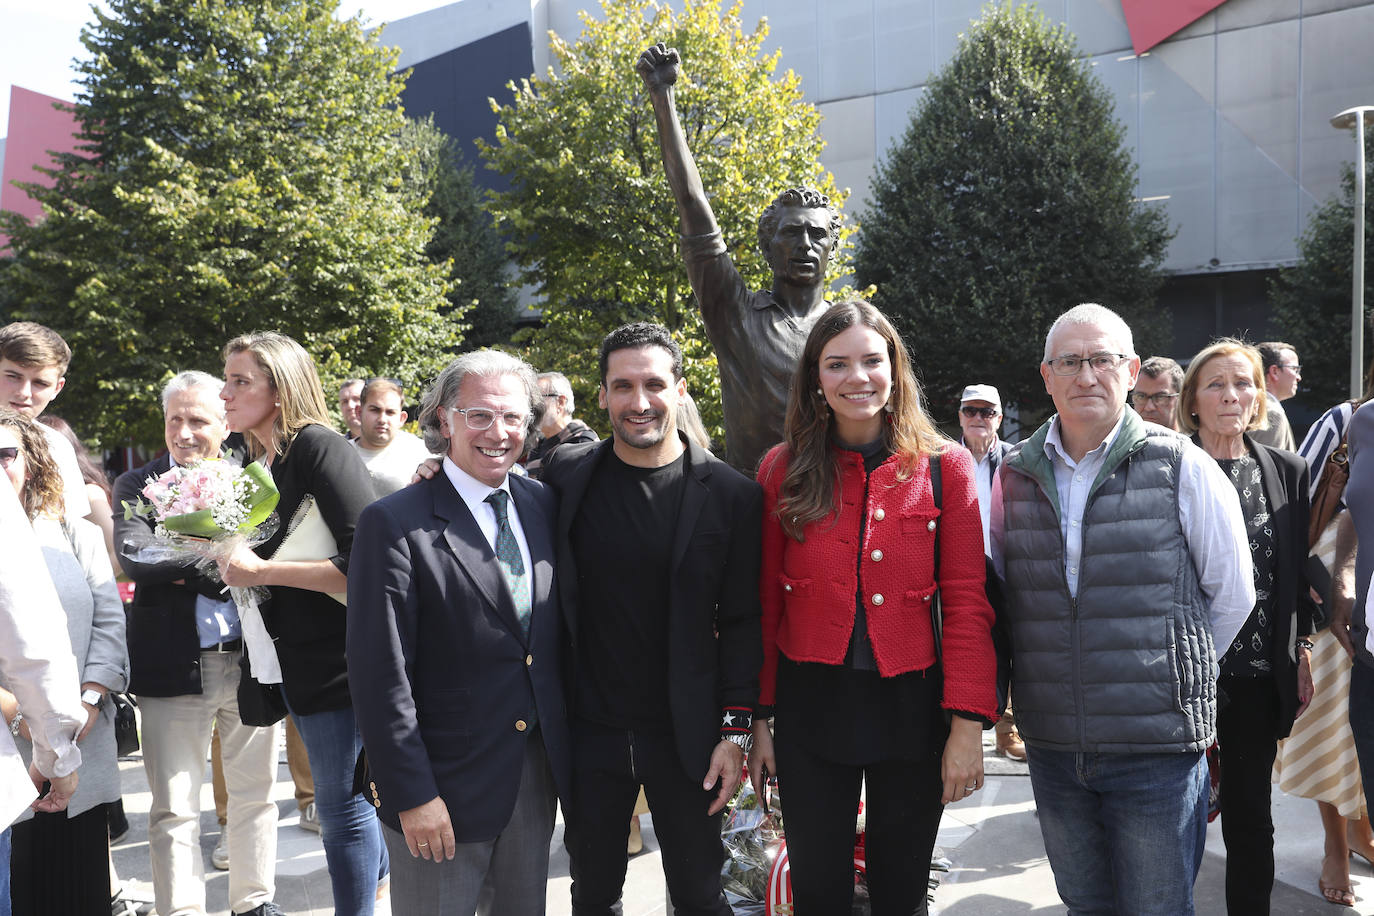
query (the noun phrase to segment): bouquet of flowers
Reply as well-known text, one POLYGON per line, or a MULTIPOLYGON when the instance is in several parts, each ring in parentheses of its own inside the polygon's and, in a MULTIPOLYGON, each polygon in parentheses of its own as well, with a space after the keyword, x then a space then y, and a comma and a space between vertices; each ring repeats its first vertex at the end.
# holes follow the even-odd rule
POLYGON ((201 460, 189 466, 176 466, 147 482, 140 494, 150 502, 139 501, 136 505, 123 504, 126 520, 135 516, 155 519, 155 537, 168 540, 177 535, 209 539, 237 534, 250 534, 259 530, 275 509, 279 495, 268 471, 256 462, 242 469, 223 459, 201 460))
MULTIPOLYGON (((126 538, 125 547, 133 561, 143 563, 191 562, 209 579, 220 582, 219 561, 245 545, 251 547, 269 540, 278 530, 280 520, 274 512, 280 496, 268 470, 257 461, 242 468, 223 458, 200 460, 185 466, 176 466, 147 481, 136 504, 123 503, 125 520, 141 517, 155 524, 145 537, 126 538)), ((265 684, 281 682, 279 662, 259 610, 259 601, 266 597, 265 590, 235 587, 227 589, 236 604, 254 678, 265 684)))

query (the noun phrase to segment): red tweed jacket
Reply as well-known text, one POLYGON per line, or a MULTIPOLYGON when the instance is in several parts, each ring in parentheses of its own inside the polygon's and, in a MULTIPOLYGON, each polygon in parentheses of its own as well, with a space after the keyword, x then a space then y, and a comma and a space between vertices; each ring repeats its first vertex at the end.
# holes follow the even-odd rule
POLYGON ((839 450, 841 505, 840 514, 806 526, 804 543, 785 535, 776 513, 789 455, 784 444, 766 453, 757 476, 765 495, 760 585, 764 658, 760 676, 760 704, 774 704, 779 650, 793 661, 842 665, 853 630, 856 594, 862 581, 867 626, 880 674, 885 677, 928 668, 937 661, 930 616, 930 598, 939 590, 943 609, 943 706, 996 719, 995 658, 991 634, 993 612, 986 599, 983 542, 972 460, 966 449, 951 447, 942 454, 942 509, 936 509, 927 460, 922 459, 910 479, 898 480, 898 456, 891 457, 872 472, 865 502, 863 458, 857 452, 839 450), (933 569, 935 530, 940 529, 940 570, 933 569))

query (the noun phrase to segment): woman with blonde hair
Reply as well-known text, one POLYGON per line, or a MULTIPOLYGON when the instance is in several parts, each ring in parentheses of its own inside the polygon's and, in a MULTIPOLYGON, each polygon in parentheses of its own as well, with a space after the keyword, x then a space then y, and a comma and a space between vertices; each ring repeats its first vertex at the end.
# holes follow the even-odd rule
POLYGON ((1257 604, 1229 647, 1221 647, 1217 726, 1221 773, 1220 804, 1223 838, 1227 848, 1226 897, 1229 914, 1268 914, 1274 875, 1273 834, 1270 779, 1279 739, 1286 737, 1313 695, 1310 661, 1313 610, 1305 569, 1309 511, 1307 466, 1296 454, 1255 442, 1249 433, 1265 426, 1267 410, 1262 362, 1257 350, 1241 341, 1224 337, 1198 353, 1187 367, 1179 400, 1179 428, 1215 459, 1237 490, 1250 542, 1257 604))
POLYGON ((373 500, 372 483, 356 449, 331 428, 323 392, 312 358, 294 339, 275 332, 255 332, 232 339, 225 347, 225 383, 222 393, 229 430, 244 434, 250 454, 269 468, 281 496, 277 510, 283 524, 274 537, 250 551, 245 547, 220 564, 225 583, 233 586, 266 586, 272 598, 263 608, 264 623, 275 641, 286 702, 305 743, 315 783, 316 803, 337 914, 370 914, 389 874, 389 864, 374 807, 352 791, 355 763, 362 748, 347 683, 344 594, 353 534, 359 513, 373 500))
POLYGON ((765 491, 761 579, 764 654, 759 704, 774 707, 775 735, 762 714, 755 717, 751 777, 762 796, 767 775, 776 775, 787 799, 787 842, 793 893, 799 915, 849 913, 853 891, 853 837, 861 786, 866 784, 866 867, 874 915, 924 913, 928 867, 944 803, 968 797, 983 785, 981 730, 998 718, 991 608, 986 598, 983 541, 971 456, 940 435, 926 414, 905 346, 887 319, 869 303, 855 299, 834 304, 815 322, 793 376, 783 442, 765 454, 757 476, 765 491), (930 604, 938 595, 943 611, 943 633, 935 633, 930 604))

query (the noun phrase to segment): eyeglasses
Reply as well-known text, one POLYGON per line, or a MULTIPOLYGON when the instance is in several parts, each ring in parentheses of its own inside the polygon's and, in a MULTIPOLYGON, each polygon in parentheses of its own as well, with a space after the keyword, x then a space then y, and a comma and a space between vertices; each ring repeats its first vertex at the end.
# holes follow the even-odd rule
POLYGON ((20 453, 19 447, 15 446, 0 447, 0 467, 8 467, 17 459, 20 453))
POLYGON ((991 407, 961 406, 961 413, 967 418, 981 417, 985 419, 990 419, 998 415, 998 409, 991 407))
POLYGON ((1128 354, 1100 353, 1087 357, 1067 356, 1046 360, 1055 375, 1069 377, 1078 375, 1084 362, 1090 365, 1094 372, 1101 374, 1116 370, 1123 362, 1129 358, 1128 354))
POLYGON ((1277 364, 1279 368, 1292 370, 1296 374, 1301 374, 1302 369, 1303 367, 1299 364, 1277 364))
MULTIPOLYGON (((484 408, 449 408, 451 412, 463 415, 467 428, 476 431, 483 431, 489 429, 496 420, 498 414, 494 411, 484 408)), ((523 426, 530 420, 530 414, 526 412, 507 411, 499 415, 507 428, 515 429, 523 426)))
POLYGON ((1131 399, 1133 405, 1149 405, 1159 408, 1168 407, 1170 402, 1181 396, 1177 393, 1160 392, 1153 394, 1145 394, 1133 393, 1131 399))

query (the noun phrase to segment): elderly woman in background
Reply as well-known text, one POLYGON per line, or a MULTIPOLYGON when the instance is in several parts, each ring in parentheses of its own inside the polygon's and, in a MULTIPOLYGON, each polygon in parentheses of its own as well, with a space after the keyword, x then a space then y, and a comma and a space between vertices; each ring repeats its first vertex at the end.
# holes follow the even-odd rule
POLYGON ((275 641, 285 698, 305 744, 315 782, 316 804, 337 915, 362 916, 373 912, 375 898, 383 893, 389 877, 389 862, 374 807, 352 791, 355 765, 362 747, 347 681, 344 592, 354 530, 359 514, 373 500, 373 485, 356 449, 330 427, 323 390, 312 358, 294 339, 274 332, 255 332, 233 339, 225 346, 225 384, 221 394, 230 431, 243 433, 251 456, 269 468, 281 496, 277 509, 283 524, 276 535, 251 551, 244 547, 219 565, 226 585, 267 587, 272 599, 263 609, 264 622, 275 641), (291 533, 290 559, 280 550, 291 533))
MULTIPOLYGON (((100 531, 88 521, 63 519, 62 479, 38 423, 8 408, 0 408, 0 464, 29 518, 66 618, 65 622, 80 679, 87 720, 77 739, 82 755, 78 785, 65 812, 24 814, 12 829, 11 886, 12 912, 32 916, 108 912, 111 898, 106 805, 120 798, 113 710, 105 698, 110 690, 124 690, 127 682, 124 615, 100 531)), ((8 684, 0 692, 0 707, 27 763, 32 754, 28 725, 8 684)))
POLYGON ((1266 415, 1262 362, 1256 350, 1240 341, 1222 338, 1196 355, 1185 374, 1180 400, 1179 427, 1220 464, 1238 492, 1250 540, 1257 599, 1252 613, 1221 659, 1218 683, 1218 739, 1221 767, 1220 804, 1223 836, 1227 849, 1226 894, 1229 914, 1268 914, 1274 874, 1270 776, 1279 738, 1284 738, 1311 698, 1310 643, 1314 610, 1305 571, 1309 511, 1307 466, 1296 454, 1255 443, 1248 432, 1265 427, 1266 415))

